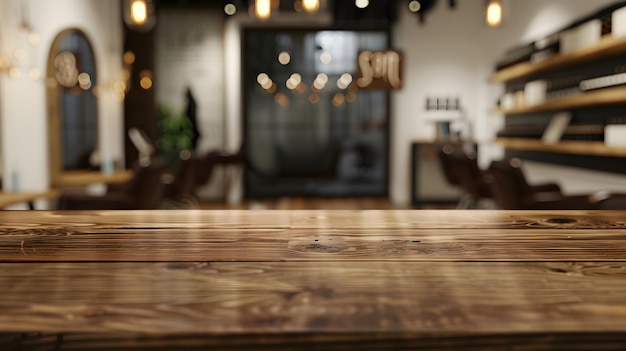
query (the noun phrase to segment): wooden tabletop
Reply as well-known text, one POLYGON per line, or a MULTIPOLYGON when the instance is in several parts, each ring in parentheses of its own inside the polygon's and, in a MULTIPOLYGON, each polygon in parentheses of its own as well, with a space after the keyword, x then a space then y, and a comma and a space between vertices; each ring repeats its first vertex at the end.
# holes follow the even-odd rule
POLYGON ((19 211, 0 214, 0 349, 56 349, 61 350, 158 349, 306 350, 626 350, 626 213, 574 211, 132 211, 67 212, 19 211))

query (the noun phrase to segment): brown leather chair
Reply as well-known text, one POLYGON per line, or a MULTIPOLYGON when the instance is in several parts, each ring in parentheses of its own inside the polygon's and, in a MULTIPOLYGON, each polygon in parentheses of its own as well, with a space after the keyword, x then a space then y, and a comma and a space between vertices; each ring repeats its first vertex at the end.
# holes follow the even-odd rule
POLYGON ((195 195, 195 191, 197 186, 197 177, 198 159, 190 150, 185 150, 180 153, 179 162, 175 170, 166 174, 164 180, 166 185, 163 206, 164 208, 173 209, 189 209, 198 207, 198 202, 195 195))
POLYGON ((461 187, 466 193, 470 195, 474 202, 474 207, 476 207, 479 201, 483 199, 492 199, 492 194, 490 186, 485 182, 483 169, 482 171, 478 165, 475 153, 461 153, 456 155, 456 170, 460 183, 461 187))
POLYGON ((158 208, 163 198, 164 190, 164 185, 162 177, 167 167, 167 161, 161 158, 152 158, 145 164, 137 165, 134 170, 134 177, 127 183, 107 190, 106 194, 99 196, 84 194, 68 193, 62 194, 59 200, 58 208, 62 210, 137 210, 154 209, 158 208))
POLYGON ((455 171, 455 162, 454 158, 455 148, 452 144, 446 144, 441 147, 438 153, 438 158, 445 178, 448 183, 449 184, 456 187, 460 187, 460 181, 455 171))
POLYGON ((622 193, 616 193, 605 191, 599 191, 590 196, 590 200, 593 205, 595 209, 602 210, 626 210, 626 194, 622 193))
POLYGON ((467 153, 458 147, 448 144, 442 147, 439 153, 439 158, 445 178, 449 184, 460 188, 463 194, 456 208, 474 208, 479 207, 479 202, 484 199, 492 199, 491 187, 484 180, 484 172, 479 168, 475 153, 467 153))
POLYGON ((208 152, 203 158, 199 158, 195 161, 196 185, 202 185, 207 183, 212 177, 215 167, 219 165, 245 165, 244 145, 242 145, 238 151, 239 152, 233 154, 215 150, 208 152))
POLYGON ((558 184, 552 183, 544 184, 535 186, 528 184, 521 168, 522 164, 521 160, 515 158, 511 158, 492 162, 486 173, 486 181, 491 185, 492 193, 497 204, 500 209, 515 210, 544 209, 559 209, 563 210, 574 209, 593 209, 594 205, 589 200, 589 195, 571 196, 567 196, 563 195, 558 184))

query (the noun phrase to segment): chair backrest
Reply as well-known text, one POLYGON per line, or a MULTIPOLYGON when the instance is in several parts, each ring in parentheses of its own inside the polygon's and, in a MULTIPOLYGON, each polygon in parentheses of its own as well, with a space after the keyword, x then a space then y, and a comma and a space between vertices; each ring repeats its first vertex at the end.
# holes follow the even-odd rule
POLYGON ((138 210, 147 209, 157 209, 163 197, 165 188, 162 178, 167 168, 167 161, 159 157, 154 157, 145 164, 140 164, 136 171, 131 187, 129 191, 134 200, 134 204, 133 208, 138 210))
POLYGON ((527 209, 531 207, 527 199, 528 185, 524 176, 521 170, 521 161, 516 158, 511 158, 492 162, 486 173, 487 173, 493 196, 499 208, 512 210, 519 209, 527 209))
POLYGON ((194 161, 195 165, 196 185, 204 185, 210 180, 213 174, 213 171, 217 165, 237 165, 235 164, 246 165, 245 144, 242 144, 239 150, 233 154, 215 150, 208 152, 204 157, 198 158, 194 161))
POLYGON ((128 130, 128 134, 129 138, 137 150, 139 154, 139 159, 145 159, 149 158, 154 154, 156 149, 150 139, 143 130, 138 129, 133 127, 128 130))
POLYGON ((464 192, 470 195, 475 199, 488 198, 492 197, 490 186, 485 182, 484 173, 478 166, 476 155, 463 152, 457 152, 452 155, 453 164, 453 168, 460 185, 464 192))
POLYGON ((454 156, 455 150, 454 146, 450 144, 446 144, 439 150, 438 155, 439 162, 443 172, 445 178, 448 183, 453 186, 460 186, 460 181, 456 172, 455 171, 455 163, 454 156))
POLYGON ((187 151, 188 152, 181 152, 181 154, 178 167, 174 175, 173 181, 167 189, 165 197, 171 200, 177 201, 188 197, 193 196, 196 186, 197 173, 196 170, 198 164, 198 160, 191 152, 187 151))
POLYGON ((607 191, 598 191, 590 196, 589 199, 595 209, 602 210, 626 210, 626 194, 622 193, 614 193, 607 191))

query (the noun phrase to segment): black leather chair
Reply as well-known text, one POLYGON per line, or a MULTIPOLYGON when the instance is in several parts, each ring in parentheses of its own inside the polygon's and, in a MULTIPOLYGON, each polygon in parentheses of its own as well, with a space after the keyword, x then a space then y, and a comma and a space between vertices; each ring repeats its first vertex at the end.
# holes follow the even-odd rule
POLYGON ((570 196, 563 195, 558 184, 552 183, 544 184, 535 186, 528 184, 521 168, 522 164, 521 160, 514 158, 509 158, 492 162, 489 168, 486 172, 486 181, 491 185, 492 193, 496 203, 500 209, 515 210, 545 209, 578 210, 584 210, 593 209, 594 205, 590 201, 588 195, 570 196))

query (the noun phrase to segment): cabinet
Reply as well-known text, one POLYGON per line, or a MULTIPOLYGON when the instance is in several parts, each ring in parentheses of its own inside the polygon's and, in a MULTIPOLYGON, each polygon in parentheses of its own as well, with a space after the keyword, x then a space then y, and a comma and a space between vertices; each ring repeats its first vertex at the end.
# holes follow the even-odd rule
POLYGON ((524 61, 499 70, 489 78, 494 82, 504 84, 509 100, 501 99, 496 111, 505 116, 505 125, 495 141, 505 147, 507 155, 547 162, 625 173, 626 169, 623 160, 626 155, 626 147, 607 146, 604 139, 605 126, 615 124, 626 124, 626 36, 613 35, 605 21, 617 7, 613 7, 594 14, 586 21, 603 19, 604 32, 598 42, 564 54, 558 53, 539 62, 524 61), (542 141, 542 135, 555 114, 566 111, 572 117, 559 142, 547 144, 542 141), (529 84, 538 82, 542 84, 541 99, 524 104, 529 99, 529 84))

